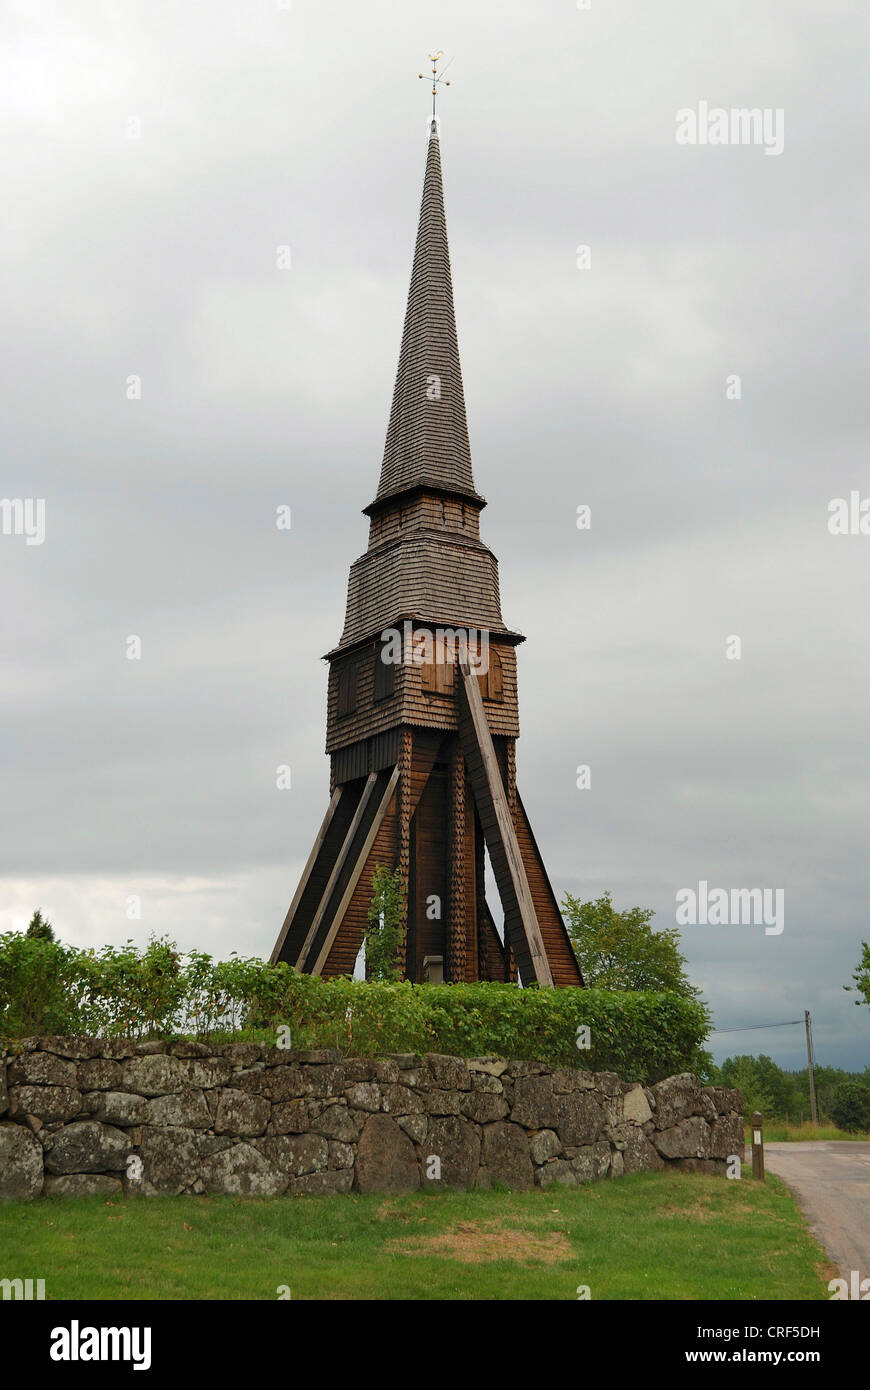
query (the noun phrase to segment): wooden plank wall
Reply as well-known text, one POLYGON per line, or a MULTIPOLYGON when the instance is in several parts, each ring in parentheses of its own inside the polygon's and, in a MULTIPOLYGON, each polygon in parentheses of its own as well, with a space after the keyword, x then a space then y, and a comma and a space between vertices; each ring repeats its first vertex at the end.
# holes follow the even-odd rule
POLYGON ((471 503, 429 494, 421 494, 400 504, 385 505, 372 511, 370 523, 369 550, 384 542, 398 540, 413 527, 441 528, 474 538, 480 539, 479 507, 471 503))
POLYGON ((445 853, 448 786, 446 767, 437 763, 433 768, 417 805, 412 826, 414 845, 415 874, 409 899, 409 911, 414 913, 415 962, 407 962, 409 978, 419 982, 423 980, 423 960, 428 955, 441 955, 446 963, 447 958, 445 929, 448 906, 448 889, 447 857, 445 853), (427 917, 427 899, 435 894, 440 904, 440 918, 427 917))
POLYGON ((478 911, 477 896, 477 880, 476 859, 478 850, 476 820, 473 793, 466 774, 463 781, 464 803, 464 829, 465 833, 463 890, 465 895, 464 916, 466 939, 465 966, 465 981, 472 982, 479 979, 478 911))
POLYGON ((484 899, 479 917, 482 936, 482 952, 485 958, 487 973, 485 978, 499 982, 508 982, 508 970, 506 954, 487 902, 484 899))
MULTIPOLYGON (((402 724, 447 731, 458 730, 457 693, 441 694, 423 691, 422 667, 414 665, 396 667, 394 693, 386 700, 374 701, 374 662, 379 659, 379 642, 375 639, 352 652, 333 659, 328 680, 326 752, 332 753, 402 724), (356 710, 351 714, 338 718, 338 668, 344 662, 352 662, 358 665, 356 684, 356 710)), ((485 701, 487 721, 494 736, 517 737, 519 733, 516 647, 512 644, 491 639, 491 650, 498 650, 502 671, 502 699, 485 701)))
POLYGON ((401 729, 396 727, 338 750, 331 755, 332 785, 341 784, 359 777, 365 777, 369 772, 381 770, 396 763, 401 753, 401 729))

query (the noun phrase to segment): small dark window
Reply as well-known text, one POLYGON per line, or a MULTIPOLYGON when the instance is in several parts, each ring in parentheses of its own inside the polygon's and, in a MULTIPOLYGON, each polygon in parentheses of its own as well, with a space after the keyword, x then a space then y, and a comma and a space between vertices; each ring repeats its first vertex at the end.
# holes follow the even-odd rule
POLYGON ((374 658, 374 668, 373 697, 375 701, 387 699, 394 693, 395 683, 395 663, 385 663, 382 659, 382 648, 377 646, 374 658))
POLYGON ((338 718, 345 717, 355 712, 357 703, 357 668, 355 662, 348 662, 338 669, 338 718))
POLYGON ((446 515, 445 504, 442 499, 440 503, 441 521, 442 525, 446 525, 446 515))

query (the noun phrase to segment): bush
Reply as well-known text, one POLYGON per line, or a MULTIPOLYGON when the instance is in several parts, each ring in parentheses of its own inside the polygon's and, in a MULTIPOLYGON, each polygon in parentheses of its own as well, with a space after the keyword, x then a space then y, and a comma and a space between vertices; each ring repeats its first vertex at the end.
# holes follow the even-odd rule
POLYGON ((294 1048, 332 1047, 354 1055, 433 1051, 464 1056, 491 1054, 589 1070, 613 1070, 624 1079, 652 1081, 690 1069, 707 1079, 711 1059, 700 1049, 710 1025, 704 1005, 675 993, 568 989, 543 990, 499 983, 435 985, 315 977, 254 958, 216 962, 206 953, 180 954, 168 940, 152 940, 142 952, 132 945, 84 952, 52 942, 11 933, 0 937, 0 1035, 8 1041, 41 1032, 100 1036, 158 1037, 182 1034, 213 1038, 243 1035, 274 1041, 279 1027, 289 1027, 294 1048), (577 1047, 579 1029, 589 1027, 591 1047, 577 1047))
POLYGON ((405 897, 401 873, 398 868, 392 871, 380 864, 375 868, 372 878, 373 895, 368 910, 368 926, 365 937, 366 974, 369 980, 396 981, 401 979, 399 956, 404 934, 404 923, 406 912, 405 897))
POLYGON ((833 1092, 830 1102, 830 1115, 837 1127, 847 1132, 862 1132, 870 1130, 870 1088, 861 1081, 848 1080, 840 1083, 833 1092))
POLYGON ((99 952, 83 952, 81 963, 86 1003, 93 1015, 101 1019, 101 1031, 116 1036, 157 1036, 171 1031, 183 1006, 188 988, 180 955, 172 943, 152 938, 142 953, 130 941, 123 948, 105 947, 99 952))
POLYGON ((89 1019, 81 998, 81 953, 47 937, 28 933, 7 933, 0 936, 0 1032, 7 1037, 23 1037, 35 1032, 68 1033, 87 1030, 89 1019))

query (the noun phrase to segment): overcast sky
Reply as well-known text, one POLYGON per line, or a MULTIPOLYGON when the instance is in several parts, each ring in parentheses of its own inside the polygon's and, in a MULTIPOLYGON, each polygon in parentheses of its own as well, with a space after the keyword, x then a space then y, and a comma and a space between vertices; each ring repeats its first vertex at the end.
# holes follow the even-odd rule
MULTIPOLYGON (((528 636, 520 651, 519 784, 556 891, 656 908, 658 926, 674 926, 676 892, 699 885, 784 889, 785 930, 769 936, 761 926, 685 926, 683 948, 722 1029, 813 1016, 818 1062, 862 1067, 870 1061, 870 1012, 845 993, 868 923, 868 536, 828 533, 830 499, 870 493, 867 450, 868 12, 860 0, 689 0, 429 4, 298 0, 7 0, 0 26, 4 213, 0 220, 3 497, 45 499, 45 543, 2 534, 2 788, 0 930, 23 927, 39 905, 68 942, 87 946, 163 933, 215 954, 269 954, 328 801, 323 655, 341 635, 348 567, 367 545, 365 507, 376 491, 401 332, 426 152, 426 54, 440 47, 453 60, 440 114, 448 226, 475 480, 486 498, 482 535, 500 559, 504 620, 528 636), (676 112, 701 104, 783 111, 784 148, 677 144, 676 112), (277 765, 292 766, 292 790, 277 790, 277 765), (142 921, 126 920, 128 896, 142 897, 142 921), (591 529, 576 529, 577 505, 592 507, 591 529), (292 507, 292 530, 276 529, 278 506, 292 507), (576 789, 578 764, 591 766, 591 789, 576 789), (725 398, 729 375, 740 375, 742 399, 725 398), (577 269, 577 246, 591 247, 591 268, 577 269), (726 638, 737 635, 743 655, 726 659, 726 638), (291 247, 291 269, 276 267, 279 246, 291 247), (127 399, 129 377, 141 378, 141 400, 127 399)), ((767 1051, 785 1066, 803 1064, 801 1028, 716 1037, 715 1054, 767 1051)))

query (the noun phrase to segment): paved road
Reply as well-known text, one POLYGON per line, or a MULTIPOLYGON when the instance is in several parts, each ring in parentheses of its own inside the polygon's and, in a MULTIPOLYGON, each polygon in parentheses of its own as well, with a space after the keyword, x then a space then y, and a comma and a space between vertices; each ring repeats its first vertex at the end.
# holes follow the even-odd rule
MULTIPOLYGON (((807 1216, 813 1233, 830 1254, 842 1277, 849 1278, 850 1270, 858 1270, 862 1279, 870 1277, 870 1142, 813 1142, 765 1143, 765 1168, 779 1175, 794 1192, 807 1216)), ((747 1157, 751 1163, 751 1151, 747 1149, 747 1157)))

